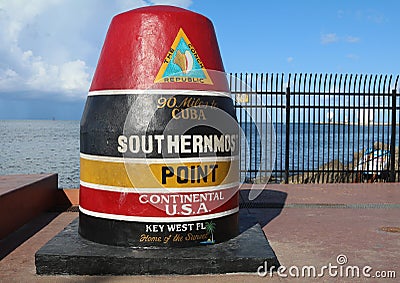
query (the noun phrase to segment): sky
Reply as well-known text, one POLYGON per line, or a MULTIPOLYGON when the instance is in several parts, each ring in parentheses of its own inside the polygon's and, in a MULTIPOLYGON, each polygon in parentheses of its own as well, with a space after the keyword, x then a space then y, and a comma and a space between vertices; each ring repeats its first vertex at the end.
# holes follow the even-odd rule
POLYGON ((80 120, 86 98, 108 27, 113 16, 125 11, 148 5, 166 4, 185 8, 204 15, 213 22, 226 72, 299 73, 380 74, 399 74, 400 51, 400 1, 396 0, 282 0, 278 1, 254 0, 239 1, 229 0, 112 0, 0 0, 0 119, 49 119, 80 120))

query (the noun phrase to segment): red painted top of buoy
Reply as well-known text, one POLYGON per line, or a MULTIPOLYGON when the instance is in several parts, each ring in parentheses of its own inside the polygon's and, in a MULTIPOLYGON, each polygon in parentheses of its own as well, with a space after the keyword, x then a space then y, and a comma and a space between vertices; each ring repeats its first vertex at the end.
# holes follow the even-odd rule
POLYGON ((207 70, 225 71, 223 65, 214 29, 210 20, 203 15, 177 7, 167 6, 150 6, 132 10, 115 16, 110 25, 100 56, 94 77, 89 91, 102 90, 129 89, 183 89, 229 91, 225 77, 207 70), (166 78, 174 70, 180 70, 182 75, 171 79, 166 78), (174 42, 176 48, 171 52, 174 42), (182 57, 171 60, 171 57, 182 57), (176 45, 182 40, 181 45, 176 45))

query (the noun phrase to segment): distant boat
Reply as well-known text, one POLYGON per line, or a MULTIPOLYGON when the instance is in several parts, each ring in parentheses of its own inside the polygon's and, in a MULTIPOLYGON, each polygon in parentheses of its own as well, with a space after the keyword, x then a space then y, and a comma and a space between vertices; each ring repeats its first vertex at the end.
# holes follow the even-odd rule
POLYGON ((334 121, 334 113, 335 112, 331 111, 327 113, 327 118, 330 124, 331 123, 334 121))

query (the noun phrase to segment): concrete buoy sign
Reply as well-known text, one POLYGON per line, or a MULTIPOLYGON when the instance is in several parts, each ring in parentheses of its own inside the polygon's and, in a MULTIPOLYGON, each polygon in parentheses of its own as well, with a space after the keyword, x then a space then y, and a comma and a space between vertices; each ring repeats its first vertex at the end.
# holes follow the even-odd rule
POLYGON ((238 235, 238 223, 239 201, 238 197, 240 134, 213 26, 210 20, 201 15, 181 8, 166 6, 152 6, 133 10, 115 16, 110 25, 88 95, 81 122, 80 139, 80 199, 79 232, 82 237, 95 242, 112 245, 141 247, 150 246, 182 247, 220 243, 238 235))

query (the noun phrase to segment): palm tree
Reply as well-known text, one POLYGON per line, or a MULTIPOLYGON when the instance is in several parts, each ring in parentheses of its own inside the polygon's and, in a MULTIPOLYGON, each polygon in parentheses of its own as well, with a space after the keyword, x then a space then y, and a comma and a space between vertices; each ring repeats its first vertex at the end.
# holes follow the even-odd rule
POLYGON ((215 231, 216 225, 214 222, 210 221, 211 222, 205 222, 206 228, 205 226, 207 233, 211 234, 211 242, 214 242, 213 233, 215 231))

